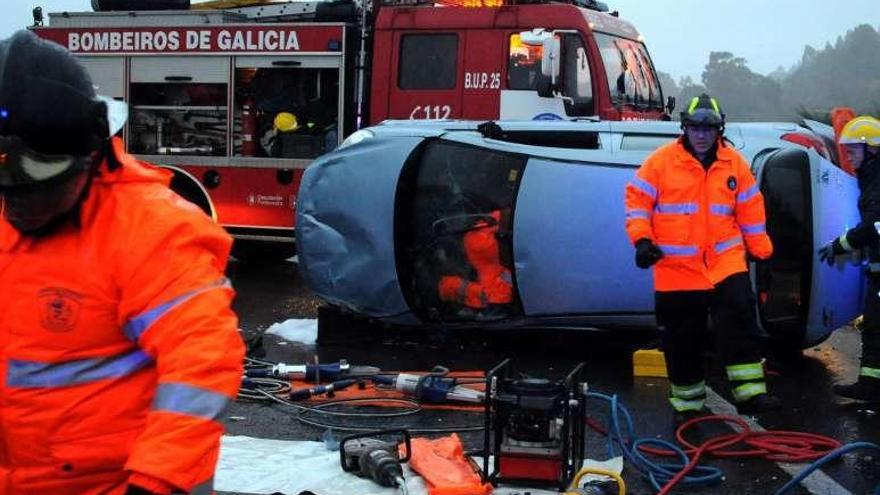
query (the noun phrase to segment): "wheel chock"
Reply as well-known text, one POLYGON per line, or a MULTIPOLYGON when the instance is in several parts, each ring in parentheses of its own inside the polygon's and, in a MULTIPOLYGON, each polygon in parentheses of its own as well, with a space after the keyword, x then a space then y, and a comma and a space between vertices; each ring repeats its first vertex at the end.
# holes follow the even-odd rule
POLYGON ((633 353, 633 372, 635 377, 651 377, 668 378, 664 353, 658 349, 640 349, 633 353))

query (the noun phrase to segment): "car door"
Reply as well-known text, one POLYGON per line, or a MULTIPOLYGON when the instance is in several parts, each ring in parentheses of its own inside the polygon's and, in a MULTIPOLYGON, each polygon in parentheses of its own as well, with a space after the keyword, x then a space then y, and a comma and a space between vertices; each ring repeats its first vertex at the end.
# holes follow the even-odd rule
POLYGON ((604 327, 649 325, 653 323, 653 287, 650 271, 636 269, 633 260, 633 249, 625 232, 624 189, 642 160, 622 160, 612 156, 610 149, 612 137, 607 127, 595 126, 599 146, 595 149, 568 149, 507 142, 484 138, 474 133, 443 137, 447 139, 503 149, 529 156, 516 197, 513 231, 514 276, 526 318, 553 318, 563 326, 591 325, 604 327))

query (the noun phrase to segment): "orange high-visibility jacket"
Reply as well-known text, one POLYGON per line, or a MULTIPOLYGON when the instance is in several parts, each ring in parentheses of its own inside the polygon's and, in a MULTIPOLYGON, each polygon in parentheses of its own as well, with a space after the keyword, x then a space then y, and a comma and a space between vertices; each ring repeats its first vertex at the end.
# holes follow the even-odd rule
POLYGON ((217 418, 237 393, 242 374, 243 344, 237 330, 237 318, 229 307, 234 294, 224 274, 232 239, 204 213, 169 190, 170 173, 139 162, 123 152, 122 142, 114 139, 114 149, 122 166, 111 172, 103 165, 82 206, 80 229, 68 224, 50 236, 36 239, 21 236, 0 218, 0 484, 0 494, 123 494, 129 482, 159 492, 210 493, 223 428, 217 418))
POLYGON ((501 263, 499 242, 496 236, 501 216, 499 209, 490 213, 497 223, 491 226, 486 222, 478 222, 473 229, 464 234, 463 241, 466 257, 477 273, 477 281, 473 282, 457 276, 445 276, 441 278, 438 288, 441 299, 462 304, 475 309, 485 308, 489 304, 505 304, 513 301, 512 273, 501 263))
POLYGON ((626 230, 633 244, 643 238, 650 239, 662 249, 664 256, 655 266, 654 274, 655 290, 660 291, 705 290, 733 274, 747 271, 745 249, 755 258, 766 259, 772 254, 772 244, 766 232, 763 197, 746 161, 738 152, 719 142, 716 161, 706 170, 694 156, 685 149, 682 138, 662 147, 649 156, 626 187, 626 230))

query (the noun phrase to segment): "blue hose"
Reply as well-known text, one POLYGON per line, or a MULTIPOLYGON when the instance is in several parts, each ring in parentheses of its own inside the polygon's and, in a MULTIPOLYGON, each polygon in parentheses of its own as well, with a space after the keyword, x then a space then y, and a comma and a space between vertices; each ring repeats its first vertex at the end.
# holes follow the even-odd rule
MULTIPOLYGON (((626 407, 619 403, 617 395, 610 395, 594 392, 590 392, 586 395, 591 398, 601 399, 610 403, 610 425, 608 437, 608 452, 610 457, 621 455, 643 475, 657 491, 690 463, 690 458, 682 449, 675 444, 661 439, 651 438, 635 438, 632 417, 626 407), (651 445, 667 449, 674 452, 679 462, 656 463, 638 449, 642 445, 651 445), (621 426, 621 415, 625 427, 623 432, 621 426)), ((685 486, 705 486, 719 483, 723 478, 723 472, 715 467, 696 465, 690 474, 682 478, 679 484, 685 486)))
MULTIPOLYGON (((854 450, 867 448, 869 449, 880 450, 880 446, 867 442, 855 442, 843 446, 830 452, 821 458, 815 461, 799 473, 780 489, 773 494, 776 495, 782 495, 798 484, 816 470, 847 453, 854 450)), ((880 484, 875 489, 874 495, 880 495, 880 484)))

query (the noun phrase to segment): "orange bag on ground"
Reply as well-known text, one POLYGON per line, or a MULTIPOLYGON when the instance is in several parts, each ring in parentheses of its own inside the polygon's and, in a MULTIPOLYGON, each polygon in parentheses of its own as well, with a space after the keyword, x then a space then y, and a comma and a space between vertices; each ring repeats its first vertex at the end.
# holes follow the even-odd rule
POLYGON ((449 436, 436 439, 414 438, 411 443, 412 456, 409 462, 411 468, 426 480, 428 489, 428 495, 489 495, 493 489, 492 485, 488 483, 482 483, 480 474, 464 453, 463 446, 457 434, 453 433, 449 436))

